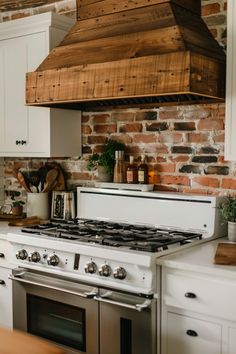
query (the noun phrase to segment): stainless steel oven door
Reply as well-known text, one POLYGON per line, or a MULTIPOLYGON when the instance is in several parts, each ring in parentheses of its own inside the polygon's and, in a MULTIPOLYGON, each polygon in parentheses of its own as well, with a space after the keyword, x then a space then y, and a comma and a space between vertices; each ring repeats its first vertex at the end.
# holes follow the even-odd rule
POLYGON ((100 303, 100 354, 143 354, 145 353, 152 354, 157 354, 156 331, 156 299, 149 299, 131 294, 124 293, 105 290, 101 289, 99 295, 94 298, 100 303))
POLYGON ((86 285, 67 280, 60 277, 56 277, 33 271, 24 269, 18 269, 13 271, 9 278, 13 280, 13 327, 50 340, 63 347, 68 354, 76 353, 85 354, 99 354, 98 327, 98 303, 92 299, 97 294, 98 290, 86 285))

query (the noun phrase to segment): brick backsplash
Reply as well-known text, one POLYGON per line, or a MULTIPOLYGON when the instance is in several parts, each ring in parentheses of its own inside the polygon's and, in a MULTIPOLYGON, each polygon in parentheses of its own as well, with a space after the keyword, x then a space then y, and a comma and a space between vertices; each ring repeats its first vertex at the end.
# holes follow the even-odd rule
MULTIPOLYGON (((154 182, 156 190, 190 193, 217 194, 236 194, 236 169, 235 164, 224 160, 224 136, 225 104, 206 104, 204 105, 174 106, 155 109, 139 109, 115 110, 104 112, 98 112, 84 113, 82 119, 82 135, 83 153, 81 157, 61 159, 57 159, 66 173, 68 188, 81 184, 92 184, 97 178, 97 173, 88 171, 87 162, 91 152, 101 152, 105 141, 110 137, 126 143, 126 162, 129 155, 134 154, 137 164, 140 160, 140 155, 144 153, 147 158, 150 173, 150 182, 154 182)), ((55 11, 75 17, 75 1, 38 1, 43 6, 37 6, 37 1, 26 1, 29 7, 12 9, 12 1, 4 0, 5 9, 0 14, 0 22, 48 11, 55 11)), ((224 47, 226 42, 226 16, 227 2, 223 0, 216 1, 212 0, 202 0, 202 13, 207 24, 218 41, 224 47)), ((13 167, 38 168, 46 159, 12 158, 5 158, 4 180, 6 195, 9 190, 22 190, 12 174, 13 167)))

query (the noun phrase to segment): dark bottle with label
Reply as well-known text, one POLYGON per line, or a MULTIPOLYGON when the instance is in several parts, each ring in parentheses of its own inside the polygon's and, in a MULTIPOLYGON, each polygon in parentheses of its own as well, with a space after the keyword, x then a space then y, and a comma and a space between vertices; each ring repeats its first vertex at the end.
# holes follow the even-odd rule
POLYGON ((132 184, 138 183, 137 182, 137 168, 135 164, 134 163, 134 156, 130 156, 130 161, 126 171, 126 179, 127 183, 132 184))
POLYGON ((138 183, 141 184, 147 184, 148 182, 148 167, 145 160, 145 155, 141 155, 141 162, 138 168, 138 183))

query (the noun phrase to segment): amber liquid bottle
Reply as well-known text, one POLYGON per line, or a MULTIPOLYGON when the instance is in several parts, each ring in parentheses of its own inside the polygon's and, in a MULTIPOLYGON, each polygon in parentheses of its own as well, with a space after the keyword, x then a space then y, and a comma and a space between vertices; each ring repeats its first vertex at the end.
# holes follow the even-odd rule
POLYGON ((130 156, 130 161, 126 171, 126 179, 127 183, 132 184, 133 184, 137 183, 138 179, 137 172, 137 168, 135 164, 134 163, 134 156, 130 156))
POLYGON ((147 184, 148 182, 148 167, 145 160, 145 155, 141 155, 141 162, 138 168, 138 183, 141 184, 147 184))

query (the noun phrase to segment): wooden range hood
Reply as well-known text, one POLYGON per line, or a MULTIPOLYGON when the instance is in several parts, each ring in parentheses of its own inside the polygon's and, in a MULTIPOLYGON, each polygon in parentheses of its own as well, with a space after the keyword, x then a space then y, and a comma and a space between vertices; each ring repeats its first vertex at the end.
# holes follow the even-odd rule
POLYGON ((37 105, 73 108, 85 110, 104 109, 111 107, 122 107, 145 106, 152 107, 168 104, 182 104, 223 101, 225 94, 225 54, 201 18, 201 0, 77 0, 77 16, 78 20, 61 44, 52 51, 35 72, 27 73, 26 90, 26 101, 28 105, 37 105))

